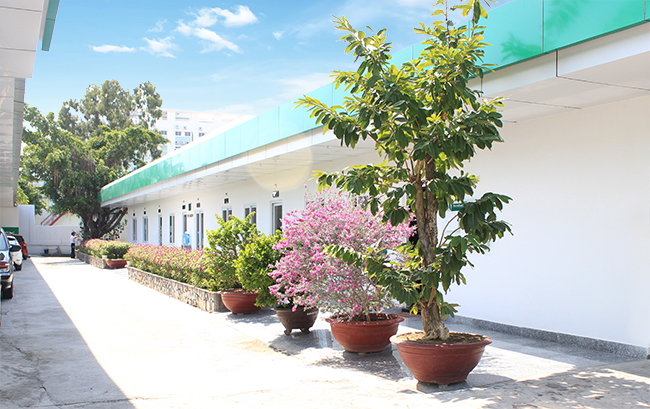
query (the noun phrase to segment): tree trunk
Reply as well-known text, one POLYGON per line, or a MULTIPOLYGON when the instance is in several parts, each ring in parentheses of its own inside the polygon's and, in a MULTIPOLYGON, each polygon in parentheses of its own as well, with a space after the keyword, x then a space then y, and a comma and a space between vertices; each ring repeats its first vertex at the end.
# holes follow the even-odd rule
POLYGON ((103 208, 100 214, 86 214, 81 216, 83 223, 83 227, 82 227, 84 239, 88 239, 101 238, 112 231, 119 225, 126 213, 124 208, 113 208, 111 209, 103 208))
MULTIPOLYGON (((420 249, 420 253, 424 261, 423 269, 433 264, 435 260, 434 252, 438 244, 437 212, 438 213, 437 199, 434 193, 427 191, 429 186, 415 183, 418 189, 415 199, 415 211, 420 249)), ((424 339, 437 339, 446 340, 449 336, 449 331, 442 322, 439 306, 436 301, 436 288, 433 288, 431 294, 421 294, 421 298, 418 304, 421 312, 423 323, 423 329, 425 333, 424 339)), ((433 158, 427 155, 424 162, 425 177, 424 180, 427 183, 436 178, 435 165, 433 158)))
POLYGON ((442 321, 441 318, 438 304, 434 301, 432 302, 421 300, 418 304, 422 318, 424 334, 423 340, 431 340, 435 339, 446 340, 449 338, 449 331, 442 321))

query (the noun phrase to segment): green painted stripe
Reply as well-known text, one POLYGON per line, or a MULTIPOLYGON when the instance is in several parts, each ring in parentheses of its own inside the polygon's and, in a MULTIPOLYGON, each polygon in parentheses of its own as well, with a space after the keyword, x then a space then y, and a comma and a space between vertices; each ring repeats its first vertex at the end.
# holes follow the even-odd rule
POLYGON ((51 43, 53 32, 54 27, 59 5, 59 0, 49 0, 43 36, 42 45, 42 51, 49 51, 51 43))
MULTIPOLYGON (((491 11, 486 24, 485 41, 493 46, 486 48, 485 62, 496 65, 501 68, 588 40, 643 23, 646 19, 646 0, 515 0, 491 11)), ((183 152, 173 153, 148 168, 137 171, 103 188, 100 194, 100 201, 107 201, 144 187, 182 174, 312 129, 317 127, 304 108, 294 109, 296 99, 210 139, 201 141, 183 152)), ((341 105, 346 94, 341 88, 335 89, 332 83, 306 94, 329 104, 341 105)), ((425 46, 417 44, 393 54, 392 62, 397 65, 416 57, 425 46)))

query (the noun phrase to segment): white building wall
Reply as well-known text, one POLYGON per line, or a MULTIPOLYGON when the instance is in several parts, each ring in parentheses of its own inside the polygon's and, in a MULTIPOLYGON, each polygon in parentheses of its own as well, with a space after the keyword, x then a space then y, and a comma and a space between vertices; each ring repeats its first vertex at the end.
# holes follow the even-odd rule
MULTIPOLYGON (((650 96, 505 125, 502 134, 506 143, 495 145, 491 152, 481 152, 466 168, 480 176, 478 195, 487 190, 505 194, 514 198, 503 213, 503 218, 512 224, 514 234, 494 244, 486 256, 476 255, 470 258, 476 267, 464 270, 469 285, 453 288, 446 300, 460 304, 460 315, 507 324, 611 341, 645 347, 650 346, 650 298, 647 294, 650 283, 650 163, 650 96)), ((257 206, 259 229, 267 234, 271 232, 271 203, 276 200, 282 200, 284 214, 291 210, 304 208, 305 183, 313 193, 317 190, 316 181, 310 181, 311 173, 292 171, 207 190, 189 190, 173 198, 129 207, 129 223, 134 212, 138 220, 138 242, 142 242, 142 212, 156 215, 159 207, 164 220, 163 244, 169 244, 168 218, 172 212, 176 217, 176 245, 181 246, 183 205, 192 204, 191 214, 197 212, 196 202, 205 214, 205 228, 209 231, 218 227, 214 213, 221 214, 227 192, 233 215, 244 218, 244 206, 253 203, 257 206), (275 189, 281 193, 277 199, 270 196, 275 189)), ((349 158, 315 165, 314 170, 339 170, 353 163, 349 158)), ((371 153, 354 159, 355 165, 378 161, 375 154, 371 153)), ((157 222, 149 220, 150 243, 157 243, 157 222)), ((192 248, 196 248, 196 233, 191 230, 192 248)), ((130 237, 131 225, 126 230, 130 237)))
POLYGON ((505 209, 502 217, 512 224, 514 234, 496 243, 488 255, 471 257, 476 268, 464 270, 469 285, 453 288, 446 300, 461 304, 460 315, 513 325, 595 338, 646 347, 650 346, 650 217, 650 96, 507 125, 502 132, 505 143, 496 145, 491 152, 481 153, 467 168, 481 176, 479 188, 509 195, 514 199, 505 209))
MULTIPOLYGON (((218 226, 216 213, 221 217, 223 208, 231 208, 233 216, 245 218, 245 206, 256 205, 257 227, 266 234, 272 233, 272 203, 282 203, 284 215, 291 210, 305 208, 305 194, 309 192, 317 193, 317 182, 310 179, 312 175, 310 171, 300 172, 290 171, 275 174, 257 179, 223 185, 216 189, 192 190, 169 199, 129 206, 128 223, 123 235, 124 240, 133 241, 133 218, 137 219, 137 243, 144 243, 143 219, 145 210, 149 219, 149 243, 158 244, 157 217, 152 221, 152 214, 158 215, 158 208, 163 218, 163 245, 182 246, 182 214, 191 214, 188 225, 193 248, 197 247, 195 226, 197 213, 204 212, 205 230, 215 230, 218 226), (169 215, 175 214, 175 243, 170 243, 169 215), (272 191, 279 191, 279 198, 272 197, 272 191), (226 197, 230 200, 228 204, 223 204, 226 197), (187 209, 191 203, 191 210, 187 209)), ((350 165, 349 160, 338 160, 321 164, 315 169, 335 171, 350 165)), ((377 156, 373 153, 361 156, 354 162, 362 164, 377 161, 377 156)), ((203 244, 207 247, 207 233, 203 244)))

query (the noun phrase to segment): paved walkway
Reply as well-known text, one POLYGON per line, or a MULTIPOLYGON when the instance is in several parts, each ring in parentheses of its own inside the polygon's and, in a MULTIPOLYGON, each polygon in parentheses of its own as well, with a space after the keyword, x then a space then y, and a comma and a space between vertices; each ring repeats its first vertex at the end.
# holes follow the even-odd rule
MULTIPOLYGON (((416 383, 391 347, 378 354, 359 355, 347 353, 332 339, 325 322, 319 321, 310 335, 297 332, 287 337, 271 311, 265 310, 253 316, 236 316, 229 313, 208 314, 129 281, 124 270, 100 270, 72 259, 34 257, 26 262, 23 271, 16 273, 15 299, 2 301, 2 326, 0 330, 0 408, 214 408, 249 407, 272 408, 300 407, 319 408, 650 408, 650 361, 632 361, 625 357, 489 332, 495 342, 487 348, 483 359, 466 383, 443 389, 416 383)), ((401 326, 401 332, 418 327, 418 319, 407 319, 401 326)), ((451 328, 472 331, 465 327, 451 328)))

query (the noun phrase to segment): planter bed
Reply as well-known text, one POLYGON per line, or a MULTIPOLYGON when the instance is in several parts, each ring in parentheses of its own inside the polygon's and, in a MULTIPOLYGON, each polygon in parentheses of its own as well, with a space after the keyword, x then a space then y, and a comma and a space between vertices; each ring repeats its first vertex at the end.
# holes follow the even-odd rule
POLYGON ((229 310, 224 306, 219 293, 197 288, 189 284, 183 283, 128 266, 129 279, 183 302, 208 312, 225 312, 229 310))
POLYGON ((97 258, 85 253, 76 252, 76 258, 80 260, 97 268, 104 269, 109 269, 109 268, 106 264, 105 260, 101 258, 97 258))

